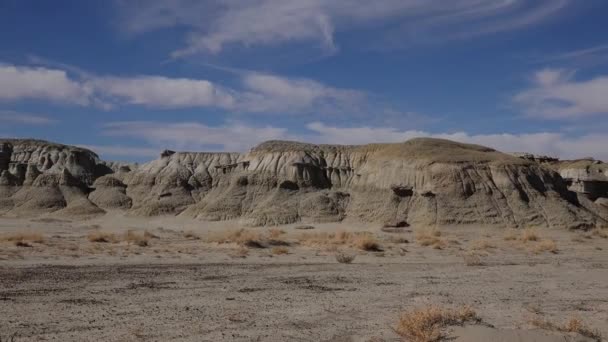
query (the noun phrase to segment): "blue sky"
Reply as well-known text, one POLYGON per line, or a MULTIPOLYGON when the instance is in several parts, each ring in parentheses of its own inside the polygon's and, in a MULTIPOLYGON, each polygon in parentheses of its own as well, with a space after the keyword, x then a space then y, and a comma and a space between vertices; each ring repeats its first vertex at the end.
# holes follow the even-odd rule
POLYGON ((505 151, 526 151, 570 158, 591 156, 608 160, 608 119, 608 3, 604 1, 548 0, 377 0, 216 0, 68 1, 0 0, 0 136, 37 138, 90 147, 105 159, 143 161, 155 158, 162 149, 205 151, 243 151, 266 139, 285 139, 324 143, 354 144, 402 141, 419 136, 433 136, 488 145, 505 151))

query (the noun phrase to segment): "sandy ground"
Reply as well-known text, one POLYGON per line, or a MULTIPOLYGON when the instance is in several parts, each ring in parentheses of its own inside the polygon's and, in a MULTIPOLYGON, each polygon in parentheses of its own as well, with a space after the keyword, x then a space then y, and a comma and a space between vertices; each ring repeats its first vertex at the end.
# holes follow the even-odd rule
MULTIPOLYGON (((576 334, 537 330, 529 323, 534 318, 560 323, 576 317, 604 336, 608 336, 608 239, 589 233, 535 228, 536 241, 521 241, 522 232, 492 227, 442 227, 438 245, 441 249, 421 245, 416 238, 416 228, 407 228, 401 233, 383 233, 378 227, 361 224, 317 224, 310 230, 296 229, 296 225, 282 226, 280 240, 285 247, 249 248, 230 243, 209 242, 210 237, 241 228, 237 222, 204 222, 168 217, 146 219, 125 217, 115 213, 89 220, 17 219, 0 218, 0 340, 15 336, 14 341, 389 341, 400 341, 394 329, 402 312, 431 305, 448 307, 471 306, 483 321, 481 325, 449 328, 445 334, 456 341, 594 341, 576 334), (338 231, 371 231, 383 251, 365 251, 346 243, 312 243, 306 235, 338 231), (119 239, 127 230, 152 233, 145 247, 119 239), (16 233, 39 233, 44 242, 23 241, 29 246, 18 246, 8 238, 16 233), (120 241, 104 243, 88 241, 92 232, 114 233, 120 241), (352 264, 337 263, 335 256, 337 251, 356 256, 352 264)), ((268 234, 269 228, 248 228, 252 232, 268 234)))

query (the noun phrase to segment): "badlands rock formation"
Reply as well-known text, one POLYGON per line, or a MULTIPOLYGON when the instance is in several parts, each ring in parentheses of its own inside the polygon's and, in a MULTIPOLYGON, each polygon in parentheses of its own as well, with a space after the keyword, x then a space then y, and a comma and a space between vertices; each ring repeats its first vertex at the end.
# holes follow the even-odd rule
POLYGON ((486 147, 443 140, 420 138, 401 143, 354 146, 318 145, 279 141, 264 142, 247 153, 200 153, 164 151, 160 158, 142 165, 101 162, 94 152, 85 149, 33 140, 0 140, 0 215, 28 215, 44 213, 55 215, 95 215, 111 210, 121 210, 133 215, 180 215, 208 220, 240 219, 251 225, 269 225, 299 222, 320 222, 350 220, 392 225, 424 225, 487 224, 513 227, 535 225, 575 228, 585 228, 607 223, 606 195, 591 196, 573 185, 573 178, 563 179, 580 166, 554 165, 508 155, 486 147))

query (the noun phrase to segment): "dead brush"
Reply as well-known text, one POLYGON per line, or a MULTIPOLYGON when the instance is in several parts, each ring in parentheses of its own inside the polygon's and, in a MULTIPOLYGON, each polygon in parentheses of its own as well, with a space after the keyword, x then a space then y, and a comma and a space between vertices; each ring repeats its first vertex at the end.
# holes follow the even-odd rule
POLYGON ((335 255, 336 261, 340 262, 338 263, 348 264, 352 263, 355 260, 356 256, 355 254, 346 254, 348 253, 342 251, 338 251, 335 255))
POLYGON ((521 241, 525 243, 527 242, 538 241, 540 238, 535 229, 531 228, 526 228, 522 233, 519 239, 521 241))
POLYGON ((327 247, 347 245, 366 251, 381 251, 382 249, 378 241, 371 232, 356 232, 338 231, 330 233, 326 232, 310 233, 304 233, 299 236, 299 240, 301 244, 311 246, 323 246, 327 247))
POLYGON ((608 239, 608 229, 606 228, 602 228, 596 227, 598 228, 593 229, 591 233, 592 235, 597 236, 601 238, 608 239))
POLYGON ((420 229, 415 231, 415 236, 416 240, 421 246, 426 247, 432 247, 435 249, 441 249, 446 248, 447 244, 444 240, 440 238, 441 236, 441 232, 435 228, 426 228, 424 229, 420 229))
POLYGON ((549 252, 555 254, 559 252, 556 241, 550 239, 546 239, 539 242, 533 249, 534 253, 539 254, 545 252, 549 252))
POLYGON ((480 239, 472 242, 470 248, 472 250, 481 251, 485 251, 491 249, 495 249, 497 246, 493 243, 490 241, 486 239, 480 239))
POLYGON ((98 231, 92 231, 94 232, 90 232, 87 236, 87 238, 90 242, 101 243, 115 243, 119 242, 119 238, 113 233, 104 232, 98 231))
POLYGON ((463 259, 464 262, 466 266, 483 266, 486 264, 483 259, 483 257, 481 254, 473 252, 467 252, 462 255, 463 259))
POLYGON ((271 250, 271 254, 274 255, 284 255, 289 254, 289 252, 288 248, 284 247, 273 247, 271 250))
POLYGON ((28 232, 24 232, 22 233, 13 233, 5 234, 0 236, 0 241, 9 242, 13 244, 18 247, 32 247, 31 243, 36 243, 41 244, 45 242, 45 238, 42 234, 38 233, 28 232))
POLYGON ((468 322, 480 322, 480 319, 472 308, 465 306, 458 309, 448 309, 435 306, 429 306, 429 307, 418 309, 401 314, 397 326, 393 329, 397 334, 409 341, 416 342, 432 342, 441 340, 445 336, 443 331, 447 326, 462 325, 468 322))
POLYGON ((592 339, 596 341, 602 341, 602 336, 599 330, 593 329, 584 324, 580 319, 576 318, 571 318, 567 321, 561 324, 553 322, 536 317, 529 320, 530 324, 540 329, 570 333, 577 333, 585 337, 592 339))
POLYGON ((184 238, 192 240, 199 240, 200 238, 200 236, 199 236, 192 231, 187 231, 183 233, 184 238))
POLYGON ((124 241, 128 243, 129 244, 134 244, 141 247, 145 247, 149 245, 149 237, 146 236, 145 232, 143 233, 139 233, 132 230, 128 230, 125 234, 124 237, 124 241))
POLYGON ((236 230, 219 232, 211 235, 206 239, 206 242, 222 244, 234 243, 241 246, 252 248, 265 248, 270 245, 281 245, 285 246, 290 244, 287 241, 279 240, 277 234, 281 235, 284 233, 272 232, 265 234, 261 232, 253 231, 246 229, 236 230), (272 235, 278 238, 271 238, 272 235))

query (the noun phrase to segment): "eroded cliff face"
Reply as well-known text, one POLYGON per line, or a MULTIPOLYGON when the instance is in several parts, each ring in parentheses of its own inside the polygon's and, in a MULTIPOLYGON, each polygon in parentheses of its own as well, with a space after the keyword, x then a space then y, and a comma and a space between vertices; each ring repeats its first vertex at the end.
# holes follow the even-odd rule
POLYGON ((11 190, 0 193, 5 214, 19 214, 24 206, 40 209, 43 205, 38 202, 54 203, 48 210, 66 210, 76 197, 78 206, 71 205, 72 212, 82 209, 89 215, 97 210, 122 210, 134 215, 180 215, 208 220, 240 219, 251 225, 268 225, 298 222, 319 222, 351 220, 372 222, 380 224, 444 225, 459 224, 487 224, 513 227, 518 226, 541 225, 575 228, 583 228, 605 223, 606 218, 596 208, 602 204, 581 202, 576 193, 569 190, 566 183, 559 173, 536 162, 507 155, 485 147, 434 139, 415 139, 404 143, 355 146, 316 145, 291 142, 272 141, 261 144, 247 153, 194 153, 165 151, 159 159, 139 166, 124 167, 98 161, 94 155, 79 151, 69 153, 59 149, 48 156, 57 155, 49 167, 39 168, 41 156, 29 159, 36 163, 38 174, 27 166, 22 185, 13 185, 11 190), (53 190, 46 192, 50 199, 28 199, 26 189, 41 185, 51 183, 53 190), (61 170, 65 181, 43 181, 54 165, 61 170), (94 181, 88 182, 84 174, 92 174, 94 181), (28 177, 35 180, 28 186, 25 181, 28 177), (67 181, 70 175, 75 183, 67 181))

